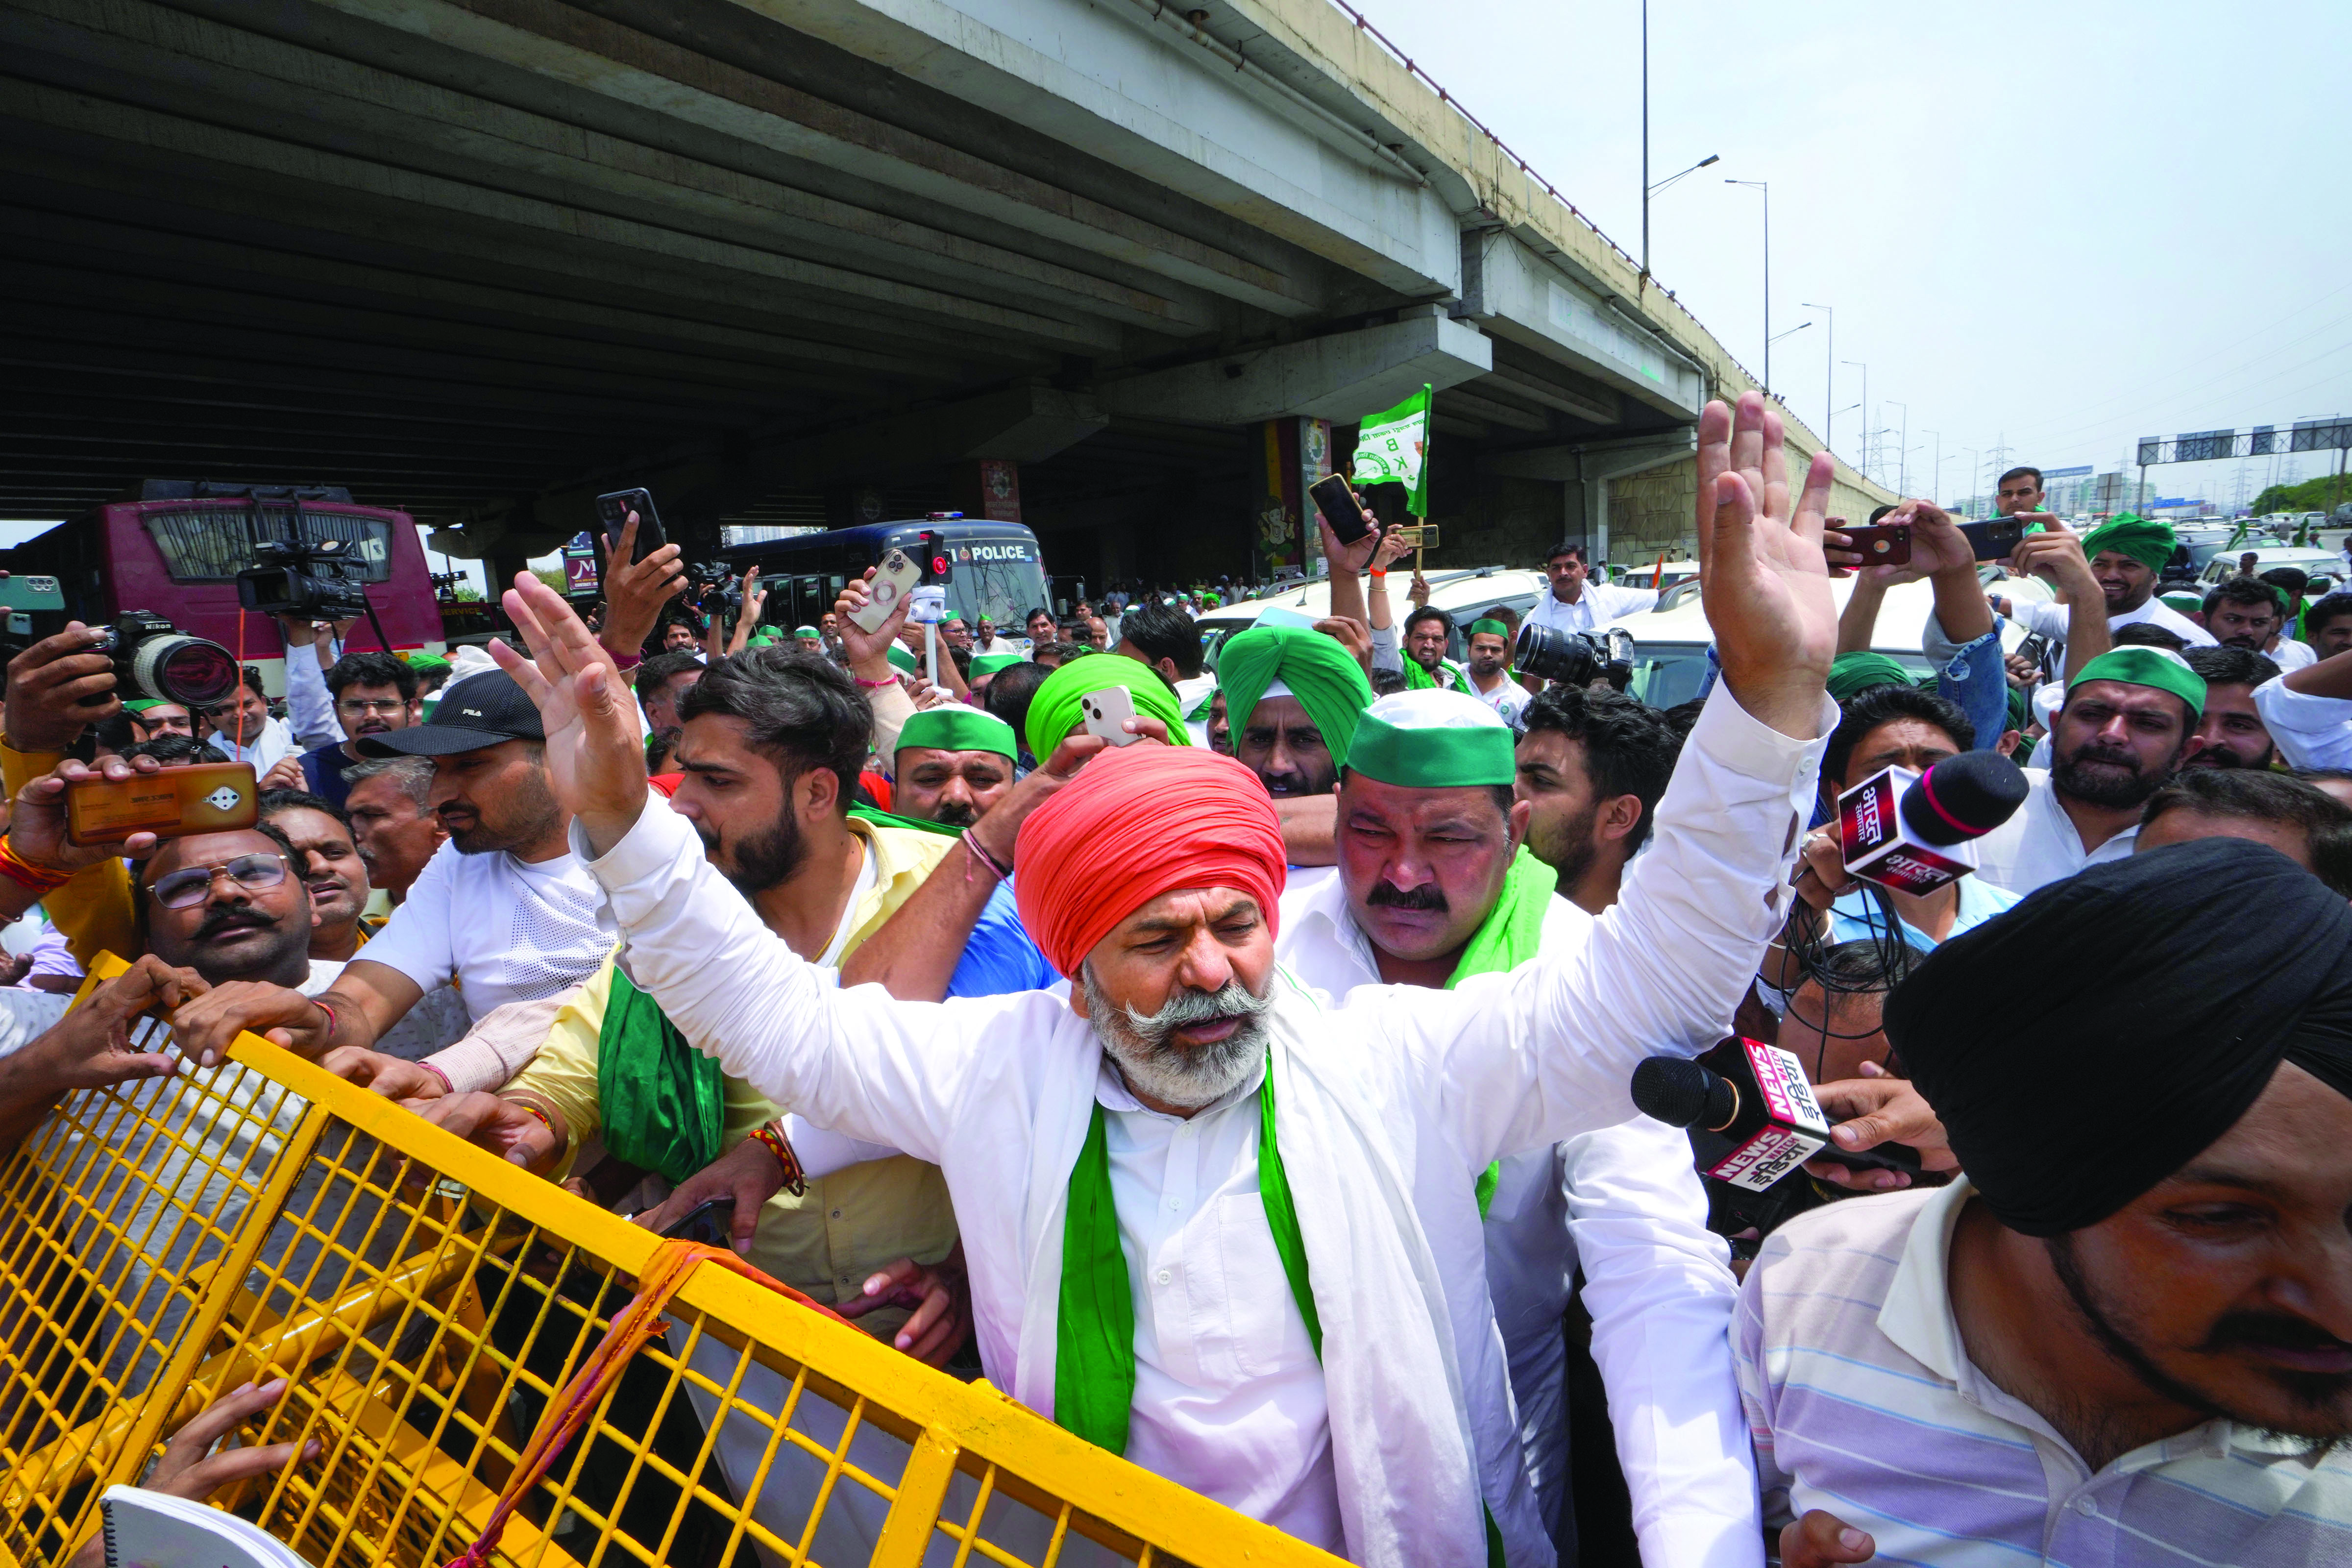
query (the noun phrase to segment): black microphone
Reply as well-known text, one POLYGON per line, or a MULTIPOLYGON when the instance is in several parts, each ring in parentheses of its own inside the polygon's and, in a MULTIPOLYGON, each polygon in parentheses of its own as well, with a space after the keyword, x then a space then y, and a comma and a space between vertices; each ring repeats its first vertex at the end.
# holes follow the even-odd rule
POLYGON ((2021 770, 2007 758, 1990 751, 1970 751, 1937 762, 1921 774, 1898 767, 1887 768, 1838 796, 1838 822, 1843 862, 1849 874, 1890 889, 1917 894, 1933 890, 1976 868, 1972 841, 2005 824, 2025 802, 2030 788, 2021 770))
POLYGON ((1704 1173, 1748 1190, 1762 1192, 1818 1154, 1852 1165, 1916 1173, 1921 1169, 1916 1151, 1895 1143, 1859 1152, 1838 1149, 1828 1135, 1835 1122, 1822 1110, 1795 1056, 1758 1041, 1741 1039, 1729 1074, 1719 1074, 1696 1061, 1680 1057, 1650 1057, 1636 1066, 1630 1092, 1636 1109, 1654 1119, 1692 1131, 1704 1173))

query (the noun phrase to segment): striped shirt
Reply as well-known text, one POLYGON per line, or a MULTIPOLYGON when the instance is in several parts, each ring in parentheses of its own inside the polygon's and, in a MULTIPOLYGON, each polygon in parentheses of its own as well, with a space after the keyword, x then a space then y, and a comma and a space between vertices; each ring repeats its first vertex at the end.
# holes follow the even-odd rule
POLYGON ((1948 1187, 1847 1200, 1800 1216, 1774 1233, 1747 1276, 1733 1329, 1737 1368, 1753 1438, 1769 1529, 1819 1508, 1876 1537, 1877 1563, 1946 1565, 2063 1564, 2064 1568, 2268 1568, 2352 1563, 2352 1458, 2308 1458, 2303 1446, 2218 1419, 2127 1453, 2094 1473, 2041 1415, 1995 1384, 1967 1358, 1945 1286, 1949 1240, 1971 1188, 1962 1180, 1948 1187))

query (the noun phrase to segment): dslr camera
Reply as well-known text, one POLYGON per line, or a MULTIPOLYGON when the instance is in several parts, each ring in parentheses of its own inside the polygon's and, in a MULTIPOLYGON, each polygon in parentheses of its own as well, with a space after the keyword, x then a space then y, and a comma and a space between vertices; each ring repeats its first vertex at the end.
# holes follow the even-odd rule
POLYGON ((1517 672, 1581 689, 1604 678, 1613 690, 1622 693, 1631 681, 1635 650, 1633 637, 1621 627, 1594 632, 1571 632, 1530 622, 1522 623, 1514 646, 1513 664, 1517 672))
POLYGON ((345 621, 365 616, 371 612, 364 590, 363 566, 349 553, 346 540, 331 539, 309 541, 259 541, 255 547, 256 563, 236 574, 241 607, 272 616, 298 616, 315 620, 345 621))
MULTIPOLYGON (((116 695, 127 701, 158 700, 174 703, 194 711, 226 701, 236 690, 242 676, 234 656, 220 644, 183 633, 167 619, 145 609, 125 612, 111 626, 101 628, 101 640, 93 650, 105 652, 112 659, 116 695)), ((104 702, 102 695, 88 701, 104 702)))

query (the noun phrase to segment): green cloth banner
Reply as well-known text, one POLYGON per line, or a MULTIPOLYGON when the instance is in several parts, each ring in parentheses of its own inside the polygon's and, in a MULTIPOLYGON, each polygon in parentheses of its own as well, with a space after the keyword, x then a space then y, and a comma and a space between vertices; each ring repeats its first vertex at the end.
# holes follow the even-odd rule
POLYGON ((1432 385, 1427 384, 1391 409, 1365 417, 1360 425, 1353 461, 1353 483, 1358 487, 1381 483, 1402 483, 1408 489, 1407 511, 1414 517, 1427 517, 1427 452, 1430 432, 1432 385))
POLYGON ((598 1040, 597 1079, 604 1145, 615 1158, 678 1184, 719 1158, 724 1126, 724 1075, 718 1061, 692 1048, 651 996, 639 990, 615 963, 598 1040))

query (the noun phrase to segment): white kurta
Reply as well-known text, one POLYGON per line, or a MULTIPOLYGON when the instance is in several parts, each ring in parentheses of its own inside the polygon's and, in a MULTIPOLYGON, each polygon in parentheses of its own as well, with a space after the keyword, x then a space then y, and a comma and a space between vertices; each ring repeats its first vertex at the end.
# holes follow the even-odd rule
POLYGON ((2130 826, 2092 850, 2085 850, 2078 830, 2057 801, 2050 772, 2029 767, 2023 771, 2030 786, 2027 801, 2006 823, 1976 841, 1979 877, 1992 886, 2021 896, 2094 865, 2127 858, 2134 851, 2138 827, 2130 826))
POLYGON ((1525 616, 1526 621, 1566 631, 1581 632, 1605 628, 1631 615, 1654 609, 1660 596, 1656 590, 1624 587, 1588 579, 1576 601, 1563 601, 1549 591, 1540 595, 1525 616))
MULTIPOLYGON (((1527 1478, 1549 1529, 1568 1504, 1563 1313, 1580 1265, 1593 1340, 1645 1563, 1654 1568, 1761 1568, 1763 1551, 1753 1458, 1727 1337, 1738 1289, 1724 1242, 1706 1229, 1707 1205, 1684 1132, 1639 1115, 1618 1125, 1505 1159, 1485 1227, 1486 1280, 1503 1340, 1527 1478)), ((1380 982, 1373 952, 1336 879, 1285 895, 1276 955, 1306 984, 1337 997, 1380 982)), ((1546 912, 1542 950, 1550 953, 1588 942, 1593 917, 1566 899, 1554 898, 1546 912)), ((1473 1422, 1509 1420, 1511 1411, 1480 1410, 1473 1422)))
MULTIPOLYGON (((1478 1568, 1486 1559, 1480 1502, 1492 1506, 1514 1565, 1550 1562, 1516 1445, 1475 1439, 1472 1413, 1508 1407, 1472 1187, 1492 1161, 1629 1119, 1631 1071, 1644 1056, 1710 1047, 1786 913, 1785 867, 1813 793, 1822 742, 1797 742, 1755 721, 1719 689, 1694 730, 1624 896, 1577 944, 1450 992, 1365 987, 1341 1007, 1282 979, 1268 1015, 1283 1146, 1326 1340, 1318 1370, 1269 1309, 1233 1313, 1234 1372, 1310 1390, 1319 1371, 1325 1423, 1287 1396, 1229 1407, 1213 1440, 1159 1458, 1160 1473, 1209 1497, 1245 1505, 1266 1495, 1269 1453, 1288 1453, 1287 1473, 1314 1488, 1317 1444, 1328 1441, 1336 1547, 1367 1564, 1478 1568), (1612 1017, 1592 1017, 1592 994, 1617 998, 1612 1017)), ((776 938, 708 863, 691 826, 654 800, 618 845, 592 863, 628 943, 624 963, 689 1040, 769 1097, 845 1135, 889 1144, 940 1166, 955 1200, 970 1267, 977 1339, 989 1376, 1033 1408, 1050 1413, 1067 1179, 1097 1100, 1119 1127, 1111 1187, 1130 1268, 1172 1267, 1145 1260, 1209 1220, 1233 1235, 1226 1271, 1262 1270, 1273 1246, 1250 1202, 1255 1173, 1202 1152, 1190 1199, 1171 1188, 1174 1151, 1155 1163, 1088 1026, 1052 993, 902 1004, 874 984, 836 991, 776 938)), ((1187 1381, 1157 1303, 1140 1290, 1139 1402, 1149 1376, 1187 1381)), ((1225 1392, 1213 1371, 1185 1394, 1219 1401, 1225 1392)), ((1150 1411, 1138 1426, 1167 1431, 1182 1412, 1150 1411)))

